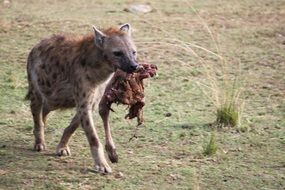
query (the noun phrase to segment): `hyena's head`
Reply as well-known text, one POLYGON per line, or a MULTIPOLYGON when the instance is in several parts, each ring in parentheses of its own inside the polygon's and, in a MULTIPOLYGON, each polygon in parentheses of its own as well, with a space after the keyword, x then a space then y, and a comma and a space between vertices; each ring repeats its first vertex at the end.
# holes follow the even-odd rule
POLYGON ((133 42, 131 35, 131 29, 129 24, 125 24, 117 28, 112 28, 105 30, 107 31, 102 32, 95 27, 93 27, 95 34, 95 45, 100 49, 103 51, 104 57, 106 59, 110 62, 116 67, 114 68, 118 68, 128 73, 132 73, 133 72, 138 68, 138 64, 136 60, 137 56, 136 49, 136 47, 133 42))

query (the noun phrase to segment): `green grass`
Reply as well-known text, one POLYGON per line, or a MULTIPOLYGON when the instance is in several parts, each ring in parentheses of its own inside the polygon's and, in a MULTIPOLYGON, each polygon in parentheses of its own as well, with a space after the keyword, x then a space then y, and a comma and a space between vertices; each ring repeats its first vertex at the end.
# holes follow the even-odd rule
MULTIPOLYGON (((238 70, 245 81, 240 81, 245 88, 243 94, 244 108, 242 112, 242 124, 236 128, 222 128, 216 130, 218 149, 215 155, 204 156, 204 144, 209 142, 213 129, 208 125, 216 119, 216 108, 207 96, 210 92, 202 93, 197 83, 206 83, 208 78, 205 68, 211 67, 219 85, 223 83, 221 72, 221 64, 217 58, 201 49, 193 48, 198 54, 209 62, 203 63, 190 53, 185 43, 194 44, 215 52, 215 45, 201 21, 189 6, 181 1, 151 1, 150 5, 156 10, 148 14, 138 15, 122 11, 130 1, 95 1, 85 0, 81 1, 37 0, 14 1, 8 6, 0 5, 0 145, 0 189, 283 189, 285 185, 284 148, 285 124, 284 79, 285 63, 284 45, 279 36, 285 36, 285 6, 284 1, 271 0, 191 1, 191 4, 210 27, 219 46, 219 52, 227 61, 229 82, 234 81, 238 70), (112 106, 117 111, 111 115, 111 125, 120 160, 118 164, 110 164, 115 174, 108 176, 102 176, 89 171, 93 165, 88 144, 82 129, 77 130, 70 143, 72 156, 61 158, 55 157, 55 148, 60 139, 62 133, 74 114, 74 110, 56 111, 49 116, 46 131, 47 150, 42 153, 33 152, 33 124, 28 102, 23 100, 27 91, 26 62, 27 55, 32 46, 42 38, 52 34, 62 32, 82 34, 92 31, 91 25, 104 27, 127 22, 131 23, 134 29, 133 36, 138 47, 139 59, 158 65, 158 77, 145 80, 146 101, 145 112, 145 127, 138 128, 136 133, 138 137, 129 142, 135 131, 136 121, 127 122, 123 118, 126 111, 124 106, 112 106), (124 175, 121 179, 115 176, 120 172, 124 175), (171 113, 171 117, 165 117, 167 113, 171 113)), ((95 123, 102 141, 104 136, 102 124, 96 112, 94 114, 95 123)))
POLYGON ((223 107, 218 109, 217 112, 217 118, 216 122, 219 124, 217 125, 226 126, 234 127, 238 125, 239 118, 239 114, 237 110, 237 108, 233 108, 232 106, 225 106, 223 107))
POLYGON ((204 148, 203 154, 207 156, 211 156, 215 154, 216 154, 216 153, 218 149, 218 147, 216 141, 216 137, 215 133, 212 133, 210 137, 210 140, 209 141, 204 148))

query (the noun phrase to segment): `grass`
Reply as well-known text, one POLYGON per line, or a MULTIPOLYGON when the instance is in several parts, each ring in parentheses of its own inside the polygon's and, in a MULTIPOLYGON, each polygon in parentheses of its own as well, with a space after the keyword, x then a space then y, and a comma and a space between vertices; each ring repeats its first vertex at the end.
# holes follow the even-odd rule
MULTIPOLYGON (((284 189, 284 110, 284 77, 285 63, 284 46, 279 36, 285 36, 285 9, 283 1, 268 0, 228 1, 222 0, 188 1, 210 28, 219 48, 219 52, 215 51, 216 47, 203 23, 191 7, 180 1, 151 1, 150 5, 157 10, 148 14, 138 15, 122 11, 130 1, 88 1, 26 0, 28 1, 14 1, 8 6, 0 4, 0 141, 0 189, 284 189), (28 103, 23 100, 27 90, 26 74, 25 70, 27 55, 32 46, 42 38, 55 33, 63 32, 81 34, 92 31, 91 25, 103 27, 126 22, 131 23, 134 29, 133 35, 138 48, 140 60, 156 64, 159 69, 159 76, 145 81, 146 98, 145 115, 145 127, 135 128, 137 121, 127 121, 123 119, 126 111, 124 106, 113 106, 116 112, 111 114, 111 125, 120 160, 118 164, 110 164, 115 174, 108 176, 102 176, 89 172, 93 165, 87 141, 83 132, 80 128, 72 138, 70 145, 72 156, 60 158, 55 156, 55 148, 63 131, 74 114, 74 110, 56 111, 49 116, 46 131, 47 151, 41 153, 33 152, 33 125, 28 103), (241 111, 243 124, 236 128, 221 128, 216 133, 217 137, 216 142, 219 148, 215 155, 209 156, 204 155, 204 144, 209 141, 214 130, 207 125, 215 120, 218 107, 213 105, 211 88, 203 87, 203 83, 209 87, 209 76, 217 79, 216 84, 223 88, 223 65, 215 54, 222 55, 227 62, 226 66, 228 86, 229 90, 236 79, 242 84, 235 83, 247 88, 243 92, 244 107, 241 111), (128 142, 135 132, 137 137, 128 142), (124 177, 117 177, 120 171, 124 177), (192 55, 191 48, 198 56, 192 55), (202 62, 200 57, 207 61, 202 62)), ((94 113, 95 125, 103 142, 103 128, 97 113, 94 113)))
MULTIPOLYGON (((205 93, 207 90, 202 90, 206 95, 216 108, 216 120, 215 124, 219 126, 228 126, 235 127, 241 125, 241 112, 243 104, 241 98, 242 88, 240 78, 238 78, 240 70, 234 70, 229 64, 224 57, 220 55, 221 50, 216 38, 205 20, 201 17, 197 11, 193 6, 189 5, 190 7, 197 16, 203 25, 205 29, 208 33, 215 47, 216 53, 208 49, 198 46, 192 46, 197 48, 197 47, 218 58, 218 65, 216 60, 211 60, 212 56, 208 60, 198 55, 192 48, 191 51, 192 53, 199 58, 202 63, 204 63, 204 72, 207 73, 207 79, 205 83, 200 86, 210 89, 210 94, 205 93), (234 74, 235 76, 233 81, 231 81, 231 75, 234 74), (208 62, 209 64, 214 66, 209 66, 208 62)), ((212 136, 211 135, 211 139, 209 147, 212 141, 212 136)))
POLYGON ((211 156, 215 154, 216 154, 216 153, 218 149, 218 147, 216 141, 216 137, 215 133, 212 133, 210 137, 210 139, 206 146, 204 148, 203 154, 207 156, 211 156))
POLYGON ((219 108, 217 111, 217 119, 216 121, 219 125, 224 126, 229 126, 234 127, 238 125, 239 117, 239 113, 237 112, 237 108, 235 108, 231 106, 224 105, 224 107, 219 108))

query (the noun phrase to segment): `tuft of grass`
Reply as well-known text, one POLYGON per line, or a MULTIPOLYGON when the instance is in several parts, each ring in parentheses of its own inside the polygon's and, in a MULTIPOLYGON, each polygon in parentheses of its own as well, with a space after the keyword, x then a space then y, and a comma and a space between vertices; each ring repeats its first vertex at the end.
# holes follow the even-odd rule
POLYGON ((216 154, 218 147, 217 143, 216 142, 216 137, 215 133, 212 133, 210 137, 210 140, 204 148, 203 153, 206 156, 211 156, 215 154, 216 154))
POLYGON ((239 118, 239 114, 236 108, 230 105, 225 105, 222 107, 217 109, 217 113, 216 115, 217 119, 216 121, 219 125, 220 126, 228 126, 233 127, 238 126, 239 118))
POLYGON ((215 105, 216 109, 216 122, 217 126, 225 126, 236 127, 240 125, 242 110, 244 104, 241 98, 241 95, 243 91, 242 84, 243 81, 240 78, 241 73, 240 62, 238 62, 238 68, 236 68, 232 62, 228 62, 221 54, 221 52, 218 41, 209 27, 207 23, 191 5, 187 1, 189 6, 192 10, 198 17, 205 29, 209 35, 214 46, 216 52, 209 50, 205 48, 203 50, 213 56, 213 55, 218 58, 216 62, 211 61, 211 57, 207 60, 196 53, 195 54, 203 64, 202 64, 207 77, 205 81, 198 83, 205 89, 202 90, 211 102, 215 105), (206 64, 212 62, 215 64, 206 64))
MULTIPOLYGON (((199 67, 203 70, 196 71, 195 69, 189 74, 195 77, 202 73, 205 77, 199 79, 195 78, 198 87, 203 93, 211 104, 215 107, 216 121, 214 124, 218 126, 226 126, 237 127, 241 124, 242 112, 244 104, 241 96, 244 91, 244 82, 242 79, 241 74, 245 74, 242 70, 240 61, 236 62, 232 61, 233 57, 227 58, 224 57, 220 47, 220 44, 214 32, 210 28, 207 23, 193 6, 187 0, 186 2, 189 7, 198 18, 198 19, 208 35, 212 43, 211 45, 215 50, 198 45, 195 41, 191 42, 180 39, 170 34, 169 31, 160 27, 156 27, 153 23, 147 21, 152 28, 158 30, 164 34, 161 40, 147 39, 138 43, 150 46, 152 48, 166 49, 181 50, 180 53, 183 58, 191 56, 188 55, 193 55, 199 63, 199 67)), ((187 60, 180 59, 178 55, 176 59, 172 58, 172 61, 178 62, 183 66, 189 66, 193 69, 187 60)), ((149 51, 150 47, 147 48, 149 51)))

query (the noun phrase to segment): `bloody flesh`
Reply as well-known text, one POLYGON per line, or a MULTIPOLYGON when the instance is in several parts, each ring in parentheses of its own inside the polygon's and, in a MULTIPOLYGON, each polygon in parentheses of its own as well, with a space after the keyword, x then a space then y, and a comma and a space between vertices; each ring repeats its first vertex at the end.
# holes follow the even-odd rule
POLYGON ((111 107, 112 103, 128 105, 129 109, 129 113, 124 118, 132 119, 137 117, 139 124, 143 123, 143 117, 142 110, 145 104, 145 100, 143 79, 149 78, 155 76, 157 68, 155 65, 149 64, 143 63, 145 64, 140 64, 141 68, 136 73, 129 74, 120 70, 116 71, 113 77, 108 85, 102 98, 103 102, 113 111, 111 107))

